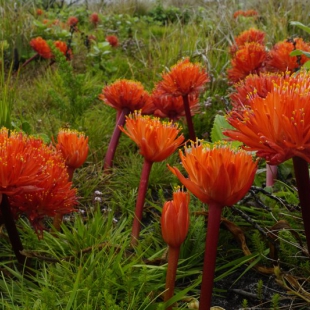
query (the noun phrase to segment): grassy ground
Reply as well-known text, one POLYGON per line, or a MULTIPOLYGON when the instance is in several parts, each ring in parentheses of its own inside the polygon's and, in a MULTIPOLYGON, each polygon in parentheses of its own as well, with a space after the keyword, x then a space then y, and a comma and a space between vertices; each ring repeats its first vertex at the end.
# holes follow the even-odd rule
MULTIPOLYGON (((31 1, 21 1, 15 5, 4 0, 0 0, 0 51, 2 58, 1 99, 10 112, 10 122, 28 133, 41 136, 48 141, 64 126, 83 131, 89 136, 90 152, 85 165, 76 171, 73 180, 80 198, 77 212, 66 217, 61 232, 46 232, 40 241, 24 217, 17 222, 26 255, 31 263, 32 272, 22 270, 16 263, 5 229, 1 229, 0 280, 1 294, 0 303, 3 309, 149 309, 165 309, 162 297, 164 292, 167 248, 161 236, 159 220, 163 203, 172 198, 172 190, 179 182, 166 168, 166 164, 179 165, 179 155, 175 154, 166 161, 154 164, 151 172, 146 200, 141 240, 135 250, 130 249, 130 233, 143 159, 127 136, 121 137, 111 174, 104 174, 102 170, 104 156, 114 127, 116 112, 97 98, 102 88, 120 78, 140 81, 149 92, 160 79, 161 73, 185 56, 206 67, 211 79, 200 99, 201 111, 194 119, 197 136, 209 140, 215 115, 224 113, 229 106, 229 97, 232 87, 227 80, 226 71, 230 64, 229 47, 237 34, 253 26, 266 32, 267 47, 293 36, 305 36, 304 31, 290 25, 291 20, 307 24, 310 11, 307 1, 195 1, 173 1, 162 6, 153 2, 137 1, 117 1, 112 4, 84 5, 46 9, 47 1, 40 1, 44 14, 36 15, 37 6, 31 1), (13 69, 18 61, 21 65, 34 54, 28 42, 37 35, 49 40, 72 40, 73 58, 70 62, 63 60, 50 65, 48 60, 38 58, 17 72, 13 69), (71 33, 67 27, 44 25, 44 19, 66 21, 69 16, 79 17, 78 31, 71 33), (233 18, 233 12, 252 8, 260 13, 258 18, 233 18), (109 34, 117 35, 120 45, 114 49, 104 41, 109 34), (91 12, 98 12, 101 20, 96 28, 88 21, 91 12), (89 47, 85 46, 85 37, 93 35, 97 38, 89 47)), ((273 188, 264 188, 265 172, 263 163, 258 171, 253 188, 246 198, 233 208, 225 210, 220 236, 214 294, 214 304, 232 294, 231 290, 251 272, 262 277, 253 277, 251 295, 235 292, 241 296, 232 308, 226 302, 225 309, 306 309, 309 305, 309 287, 310 266, 305 247, 305 238, 292 169, 292 163, 288 161, 280 166, 279 179, 273 188), (264 290, 271 282, 277 285, 274 292, 264 290), (268 233, 270 229, 277 230, 277 240, 268 233), (282 273, 275 273, 279 267, 282 273)), ((191 219, 189 234, 181 250, 175 297, 176 309, 193 309, 200 292, 206 225, 206 207, 193 196, 190 203, 191 219)), ((50 219, 46 219, 46 226, 50 225, 50 219)), ((250 292, 243 286, 243 292, 250 292)))

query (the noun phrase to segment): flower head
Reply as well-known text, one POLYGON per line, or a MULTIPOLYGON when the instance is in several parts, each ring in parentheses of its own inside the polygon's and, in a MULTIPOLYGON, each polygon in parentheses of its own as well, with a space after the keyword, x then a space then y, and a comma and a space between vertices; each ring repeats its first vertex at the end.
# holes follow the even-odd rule
POLYGON ((95 12, 90 15, 90 20, 92 24, 96 27, 99 22, 99 15, 95 12))
POLYGON ((296 69, 301 67, 309 58, 302 54, 298 59, 297 56, 290 56, 290 54, 293 50, 298 49, 306 52, 310 52, 310 45, 304 42, 302 38, 296 38, 292 40, 287 40, 277 43, 269 53, 269 59, 266 64, 268 70, 273 71, 279 71, 283 72, 288 71, 294 72, 296 69))
POLYGON ((237 10, 239 11, 234 12, 233 16, 235 19, 239 17, 239 16, 248 17, 256 17, 258 14, 258 12, 254 10, 249 10, 245 11, 241 10, 237 10))
POLYGON ((188 207, 190 199, 189 193, 178 190, 173 193, 173 200, 165 202, 162 212, 161 221, 161 228, 164 241, 171 247, 179 248, 185 239, 187 235, 189 226, 189 211, 188 207))
POLYGON ((42 57, 48 59, 48 58, 52 58, 52 53, 50 48, 47 42, 41 37, 39 37, 32 39, 30 42, 30 46, 42 57))
POLYGON ((67 23, 70 27, 76 27, 79 21, 77 17, 73 16, 72 16, 68 18, 67 23))
POLYGON ((125 108, 130 110, 131 112, 142 109, 146 106, 150 104, 150 97, 149 93, 145 90, 143 86, 140 82, 132 81, 124 79, 121 79, 103 88, 102 92, 103 93, 99 95, 99 99, 103 100, 106 104, 117 110, 121 110, 125 108))
POLYGON ((181 145, 184 140, 184 136, 182 135, 178 136, 180 130, 176 124, 168 123, 163 123, 157 118, 152 118, 149 116, 142 116, 140 112, 135 112, 135 113, 126 118, 126 129, 120 127, 120 129, 134 141, 138 146, 143 157, 150 162, 159 162, 164 160, 174 153, 177 148, 181 145))
POLYGON ((0 193, 9 195, 9 196, 17 193, 36 190, 40 181, 45 180, 47 176, 44 173, 44 169, 45 159, 44 155, 48 147, 43 144, 41 140, 26 136, 24 134, 12 131, 9 133, 8 129, 4 128, 1 128, 0 133, 0 193))
POLYGON ((43 10, 38 8, 36 11, 36 13, 38 16, 43 15, 44 11, 43 13, 43 10))
POLYGON ((75 169, 80 167, 84 163, 87 158, 89 149, 88 142, 88 137, 85 137, 84 133, 79 132, 74 130, 66 129, 61 129, 58 134, 57 139, 56 149, 61 152, 65 160, 66 166, 70 167, 75 169))
POLYGON ((72 188, 72 183, 68 181, 68 176, 64 161, 60 153, 56 152, 51 148, 46 147, 41 154, 44 159, 44 165, 42 168, 42 173, 49 177, 43 178, 37 185, 39 190, 18 193, 10 197, 9 198, 12 209, 15 214, 25 214, 34 227, 40 233, 44 227, 41 222, 46 216, 54 217, 57 213, 63 215, 74 211, 74 207, 77 203, 76 189, 72 188))
POLYGON ((239 201, 248 191, 253 182, 257 167, 257 162, 254 162, 250 154, 241 150, 231 150, 228 146, 222 145, 214 146, 204 145, 198 141, 192 144, 190 149, 186 148, 184 154, 180 150, 180 157, 184 168, 188 174, 188 178, 185 178, 177 168, 168 166, 171 171, 175 174, 183 185, 199 199, 204 203, 210 204, 213 203, 223 207, 232 205, 239 201))
POLYGON ((54 44, 57 49, 63 54, 65 55, 67 59, 71 59, 72 55, 72 51, 69 49, 68 48, 67 44, 65 42, 61 41, 55 41, 54 44))
POLYGON ((246 44, 245 43, 255 42, 260 44, 263 45, 265 44, 265 32, 259 30, 257 29, 251 28, 247 30, 238 35, 235 39, 235 44, 231 46, 230 51, 231 54, 234 55, 238 49, 239 49, 246 44))
POLYGON ((296 76, 287 77, 283 83, 275 84, 265 98, 261 98, 256 95, 251 101, 251 105, 239 111, 233 110, 228 116, 228 122, 237 130, 229 130, 223 133, 232 139, 240 141, 245 144, 245 149, 251 151, 257 151, 257 156, 264 158, 270 164, 277 165, 295 156, 303 158, 310 163, 310 107, 309 103, 310 93, 310 77, 309 73, 303 72, 296 76))
MULTIPOLYGON (((168 96, 162 93, 159 89, 155 89, 151 96, 151 101, 154 108, 154 116, 164 118, 168 118, 173 121, 177 120, 181 117, 185 117, 185 112, 183 100, 181 96, 178 97, 168 96)), ((189 96, 189 104, 192 116, 199 111, 199 106, 198 97, 196 94, 189 96)))
POLYGON ((113 47, 117 47, 118 45, 118 40, 117 36, 113 35, 108 35, 110 36, 106 36, 106 41, 110 43, 109 44, 113 47))
POLYGON ((192 95, 201 93, 204 89, 206 84, 209 80, 208 76, 204 69, 198 64, 191 63, 188 57, 183 60, 179 61, 176 65, 172 66, 170 72, 163 74, 162 77, 163 80, 158 84, 157 88, 167 95, 174 96, 176 97, 181 96, 192 95))
POLYGON ((247 43, 243 46, 236 52, 235 57, 231 61, 232 67, 228 71, 228 78, 231 82, 236 83, 241 80, 245 78, 247 75, 261 72, 264 68, 264 63, 267 58, 267 53, 264 46, 260 44, 255 42, 250 42, 252 43, 247 43))

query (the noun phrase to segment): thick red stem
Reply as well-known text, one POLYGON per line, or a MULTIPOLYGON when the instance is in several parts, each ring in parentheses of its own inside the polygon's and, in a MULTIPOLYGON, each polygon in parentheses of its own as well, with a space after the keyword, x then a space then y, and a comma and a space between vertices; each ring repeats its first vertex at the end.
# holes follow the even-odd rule
POLYGON ((272 165, 266 164, 266 186, 268 186, 270 187, 274 185, 274 182, 277 177, 277 170, 278 170, 276 165, 272 165))
POLYGON ((296 181, 301 209, 305 232, 308 249, 308 254, 310 251, 310 181, 309 176, 308 163, 304 159, 295 156, 293 159, 294 168, 296 181))
POLYGON ((134 247, 136 246, 141 228, 141 223, 143 212, 143 208, 148 185, 148 181, 151 169, 153 163, 145 159, 144 162, 142 170, 140 182, 138 191, 138 195, 136 203, 135 213, 132 230, 131 237, 131 246, 134 247))
POLYGON ((104 162, 104 170, 112 168, 112 164, 116 150, 120 138, 121 132, 121 131, 118 126, 123 126, 125 123, 126 115, 128 115, 130 111, 129 109, 125 108, 124 108, 119 115, 117 119, 116 123, 107 151, 104 162))
MULTIPOLYGON (((164 299, 165 302, 172 298, 174 294, 175 283, 178 260, 180 251, 180 247, 175 248, 169 246, 168 259, 168 264, 166 278, 166 290, 165 294, 164 299)), ((172 305, 165 309, 168 310, 172 310, 172 305)))
POLYGON ((27 60, 26 59, 25 63, 22 64, 24 65, 20 66, 23 68, 24 67, 33 60, 39 56, 38 52, 37 54, 36 54, 27 60))
POLYGON ((0 206, 1 211, 5 226, 6 229, 14 252, 17 260, 21 265, 24 265, 26 261, 26 257, 20 253, 23 249, 23 246, 13 217, 7 195, 3 194, 2 195, 2 200, 0 206))
POLYGON ((183 98, 183 102, 185 111, 186 118, 189 134, 190 141, 191 140, 195 142, 196 140, 195 130, 194 129, 192 117, 190 109, 189 101, 188 96, 189 95, 185 95, 181 98, 183 98))
POLYGON ((217 247, 219 235, 220 224, 221 220, 222 206, 214 203, 209 204, 209 209, 208 222, 206 242, 204 258, 204 262, 202 280, 200 297, 199 306, 199 310, 205 310, 210 309, 212 296, 213 284, 215 271, 216 259, 217 247))

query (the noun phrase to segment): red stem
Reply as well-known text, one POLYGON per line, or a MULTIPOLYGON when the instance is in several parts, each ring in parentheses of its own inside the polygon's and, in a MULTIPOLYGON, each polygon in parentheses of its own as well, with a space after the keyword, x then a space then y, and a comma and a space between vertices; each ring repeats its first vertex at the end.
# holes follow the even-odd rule
POLYGON ((134 220, 132 228, 131 237, 131 246, 134 247, 136 246, 141 228, 141 223, 143 212, 143 208, 148 185, 148 181, 151 169, 153 163, 148 161, 149 160, 144 159, 144 162, 142 170, 140 182, 138 191, 138 195, 136 203, 135 213, 134 220))
POLYGON ((130 111, 129 109, 125 108, 124 108, 119 115, 110 141, 104 162, 104 170, 112 168, 112 164, 116 150, 120 138, 121 132, 121 131, 118 126, 123 126, 125 123, 126 115, 128 115, 130 111))
POLYGON ((293 162, 297 187, 302 214, 304 225, 307 245, 308 247, 308 254, 310 251, 310 181, 309 176, 308 163, 303 159, 297 156, 293 157, 293 162))
POLYGON ((17 260, 21 265, 25 264, 26 260, 25 256, 20 253, 23 249, 23 247, 18 231, 16 227, 15 221, 13 217, 7 195, 3 194, 2 195, 2 200, 0 206, 1 211, 4 222, 9 238, 10 241, 17 260))
POLYGON ((276 165, 272 165, 266 164, 266 186, 268 186, 270 187, 274 185, 274 182, 277 177, 277 170, 278 170, 276 165))
MULTIPOLYGON (((180 247, 176 247, 176 248, 169 246, 168 260, 168 264, 166 278, 166 290, 165 294, 164 299, 165 302, 172 298, 174 294, 175 283, 178 260, 180 251, 180 247)), ((172 305, 165 309, 168 310, 172 310, 172 305)))
POLYGON ((24 65, 20 66, 23 68, 24 67, 33 60, 39 56, 38 52, 37 54, 36 54, 27 60, 26 59, 25 63, 22 64, 24 65))
POLYGON ((213 284, 215 271, 216 259, 217 248, 221 218, 222 206, 212 202, 209 206, 208 224, 205 250, 203 271, 201 289, 199 305, 199 310, 203 310, 210 309, 212 296, 213 284))
POLYGON ((189 136, 190 140, 195 141, 196 141, 196 137, 191 114, 189 103, 188 95, 185 95, 181 98, 183 98, 183 102, 185 111, 186 118, 189 134, 189 136))

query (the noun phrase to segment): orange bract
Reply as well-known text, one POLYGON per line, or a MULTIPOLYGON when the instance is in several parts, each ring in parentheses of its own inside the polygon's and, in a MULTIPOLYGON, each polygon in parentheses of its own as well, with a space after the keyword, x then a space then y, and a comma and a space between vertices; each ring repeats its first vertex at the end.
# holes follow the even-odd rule
POLYGON ((236 18, 240 16, 247 17, 254 17, 252 16, 256 17, 258 14, 258 12, 254 10, 249 10, 245 11, 241 10, 237 10, 239 11, 234 12, 233 17, 236 18))
POLYGON ((99 95, 99 99, 103 100, 106 104, 117 110, 121 110, 125 108, 133 112, 133 111, 142 109, 145 106, 150 104, 150 96, 148 92, 144 90, 143 85, 139 82, 121 79, 103 88, 102 92, 103 93, 99 95))
POLYGON ((91 14, 90 19, 91 23, 95 26, 97 26, 97 25, 99 21, 99 17, 97 13, 95 12, 91 14))
POLYGON ((228 78, 231 82, 235 83, 245 78, 248 74, 258 73, 264 69, 264 63, 267 58, 267 53, 264 46, 260 44, 255 42, 250 42, 252 43, 247 43, 243 46, 236 52, 235 57, 231 60, 232 68, 228 70, 228 78))
POLYGON ((189 209, 188 207, 190 199, 190 194, 182 191, 178 191, 173 193, 173 200, 165 202, 162 212, 161 221, 161 225, 162 235, 164 240, 169 246, 179 248, 184 241, 187 235, 189 226, 189 209))
POLYGON ((84 133, 73 130, 63 129, 59 131, 57 138, 57 142, 56 149, 62 153, 64 159, 67 166, 75 169, 80 167, 86 161, 88 154, 89 149, 88 142, 88 137, 85 137, 84 133))
POLYGON ((50 48, 47 42, 41 37, 39 37, 32 39, 30 42, 30 46, 42 57, 48 59, 48 58, 52 58, 52 53, 50 48))
POLYGON ((257 167, 257 163, 253 161, 252 156, 248 153, 241 150, 239 151, 230 149, 229 147, 220 145, 211 147, 208 145, 204 145, 199 142, 192 142, 191 148, 185 148, 185 152, 180 151, 180 157, 184 168, 188 174, 188 178, 185 178, 177 168, 168 166, 171 171, 175 174, 183 185, 199 199, 204 203, 211 204, 216 204, 220 206, 231 206, 236 203, 246 194, 253 182, 257 167))
MULTIPOLYGON (((151 99, 152 104, 154 107, 154 116, 164 118, 168 118, 173 121, 177 120, 181 117, 185 117, 185 112, 183 99, 180 95, 179 97, 168 96, 162 93, 159 89, 155 89, 152 94, 151 99)), ((199 106, 198 97, 195 93, 194 95, 189 96, 189 104, 191 112, 191 115, 193 115, 199 111, 199 106)))
POLYGON ((140 113, 136 112, 135 113, 126 118, 126 129, 120 127, 120 129, 134 141, 138 146, 143 157, 150 162, 159 162, 164 160, 174 153, 177 148, 181 145, 184 140, 184 136, 182 135, 178 136, 180 131, 177 125, 170 123, 163 123, 157 118, 152 118, 149 116, 142 116, 140 113))
POLYGON ((269 53, 270 57, 266 64, 269 71, 279 71, 284 72, 288 70, 294 72, 295 69, 299 68, 309 59, 305 55, 301 55, 299 59, 295 56, 290 56, 290 54, 293 50, 298 49, 306 52, 310 52, 310 45, 304 42, 302 38, 296 38, 292 40, 293 41, 288 40, 277 43, 269 53))
POLYGON ((73 16, 72 16, 68 18, 67 23, 70 27, 75 27, 78 23, 79 21, 77 17, 73 16))
POLYGON ((304 72, 295 77, 288 77, 286 81, 279 85, 275 84, 274 88, 267 94, 266 98, 254 97, 251 101, 251 106, 239 111, 232 111, 228 116, 228 122, 237 130, 229 130, 225 132, 228 137, 243 142, 246 150, 257 151, 257 156, 265 158, 268 163, 273 165, 277 165, 294 156, 298 156, 310 163, 310 106, 309 102, 310 94, 310 75, 304 72))
POLYGON ((176 97, 181 96, 192 95, 201 93, 204 89, 206 84, 209 80, 208 76, 204 69, 198 64, 191 63, 188 57, 183 60, 179 61, 176 65, 172 66, 170 72, 166 73, 162 75, 163 80, 158 84, 157 88, 163 93, 167 95, 176 96, 176 97))

